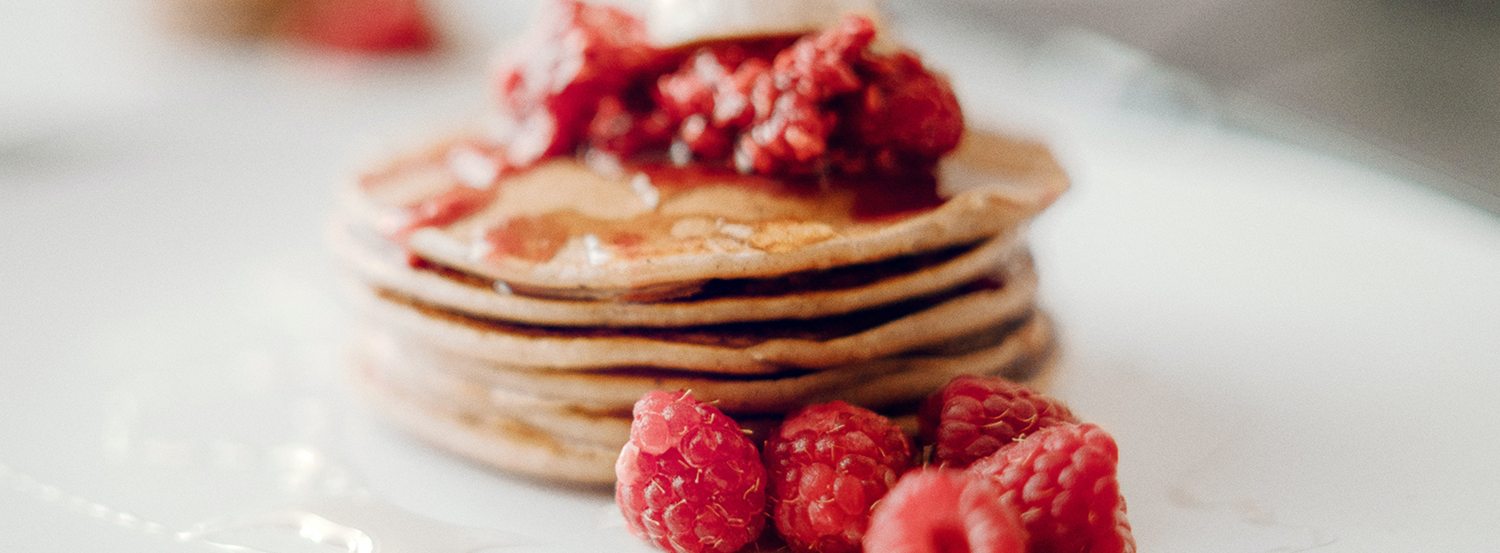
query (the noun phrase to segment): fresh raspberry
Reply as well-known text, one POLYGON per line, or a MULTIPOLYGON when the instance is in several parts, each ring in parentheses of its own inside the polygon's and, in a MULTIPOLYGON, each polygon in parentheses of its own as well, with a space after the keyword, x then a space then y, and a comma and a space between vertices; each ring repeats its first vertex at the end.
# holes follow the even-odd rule
POLYGON ((758 537, 764 527, 766 473, 754 445, 744 436, 736 423, 713 406, 701 403, 685 392, 670 393, 653 390, 636 402, 629 440, 616 463, 616 498, 632 533, 664 549, 679 553, 734 552, 758 537))
POLYGON ((708 48, 702 48, 693 55, 675 72, 661 77, 657 84, 658 103, 665 112, 677 120, 681 120, 695 114, 712 113, 714 106, 714 89, 731 73, 731 68, 727 68, 717 53, 708 48))
POLYGON ((1079 422, 1062 402, 1019 384, 997 377, 969 375, 960 375, 925 400, 919 412, 920 441, 925 444, 935 444, 932 463, 959 469, 991 454, 1002 446, 1043 428, 1060 423, 1075 423, 1079 422))
POLYGON ((770 62, 757 58, 752 58, 743 62, 716 87, 714 98, 714 108, 711 119, 715 126, 726 128, 741 129, 754 122, 755 112, 750 99, 758 83, 768 78, 771 68, 770 62))
POLYGON ((544 156, 571 154, 586 133, 601 98, 619 95, 637 81, 650 75, 659 63, 667 61, 649 42, 644 23, 632 15, 615 7, 591 5, 571 0, 564 0, 552 4, 530 38, 501 62, 494 76, 501 126, 494 131, 508 144, 512 163, 522 167, 544 156))
POLYGON ((865 16, 848 15, 826 30, 802 39, 777 55, 773 64, 773 70, 778 81, 777 89, 811 97, 827 98, 836 94, 859 89, 864 83, 852 66, 873 40, 875 33, 874 23, 865 16))
POLYGON ((618 96, 606 96, 599 101, 593 117, 586 131, 589 146, 613 153, 621 157, 629 157, 639 152, 654 149, 663 149, 670 143, 674 130, 674 121, 662 111, 646 109, 632 109, 618 96))
POLYGON ((827 151, 827 139, 837 123, 837 113, 823 109, 823 102, 837 95, 859 90, 864 84, 853 68, 876 33, 873 24, 868 18, 850 15, 822 32, 805 37, 776 56, 770 72, 756 79, 750 98, 756 115, 752 126, 741 136, 736 147, 735 164, 742 173, 811 173, 815 167, 813 162, 827 151))
POLYGON ((1061 424, 1042 429, 1022 441, 1005 446, 993 455, 977 461, 967 469, 970 474, 989 478, 1000 486, 1002 502, 1018 511, 1030 537, 1027 553, 1126 553, 1135 551, 1135 544, 1126 515, 1126 506, 1116 479, 1117 447, 1110 434, 1092 424, 1061 424))
POLYGON ((915 55, 902 51, 883 56, 866 56, 858 66, 869 83, 847 114, 848 123, 844 131, 848 139, 866 152, 862 157, 875 162, 874 172, 893 174, 920 168, 923 172, 959 143, 964 128, 962 113, 957 99, 946 80, 926 70, 915 55))
POLYGON ((768 438, 765 448, 766 465, 772 480, 770 494, 776 527, 792 550, 798 552, 841 553, 858 551, 868 523, 870 506, 885 495, 901 473, 911 466, 912 448, 909 438, 887 419, 871 411, 839 401, 804 408, 793 414, 768 438))
POLYGON ((1025 532, 1015 510, 1001 502, 999 493, 988 480, 955 470, 934 468, 912 471, 902 478, 882 502, 875 507, 863 544, 865 553, 937 553, 960 552, 983 553, 1020 553, 1025 551, 1025 532))
POLYGON ((770 72, 770 62, 759 58, 749 58, 743 49, 733 46, 718 49, 702 48, 687 60, 677 72, 660 77, 657 84, 656 97, 661 111, 680 123, 680 142, 699 158, 705 160, 722 160, 731 153, 736 137, 754 120, 755 114, 749 98, 757 81, 770 72))

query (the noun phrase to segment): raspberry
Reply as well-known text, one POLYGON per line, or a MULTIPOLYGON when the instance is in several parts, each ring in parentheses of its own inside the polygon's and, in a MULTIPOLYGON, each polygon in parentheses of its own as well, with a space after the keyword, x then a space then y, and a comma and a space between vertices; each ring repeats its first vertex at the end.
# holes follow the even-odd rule
POLYGON ((663 59, 649 43, 644 22, 618 8, 591 5, 571 0, 565 0, 550 5, 545 17, 531 37, 502 62, 495 74, 494 86, 498 97, 502 126, 497 131, 510 146, 511 163, 521 167, 543 156, 571 154, 588 130, 598 104, 604 97, 620 95, 636 81, 650 74, 663 59))
POLYGON ((822 109, 821 103, 836 95, 859 90, 864 84, 853 67, 873 39, 875 30, 870 19, 859 16, 846 16, 827 30, 805 37, 776 56, 770 72, 756 79, 750 98, 756 115, 752 126, 739 140, 735 154, 736 167, 743 173, 810 173, 813 168, 813 162, 827 150, 827 139, 837 123, 836 113, 822 109))
POLYGON ((847 115, 849 139, 868 152, 863 156, 875 162, 879 171, 888 174, 901 173, 904 167, 929 167, 945 154, 957 146, 963 131, 963 116, 957 99, 945 79, 926 70, 916 56, 908 52, 898 52, 885 56, 867 56, 858 67, 870 83, 847 115))
POLYGON ((939 465, 962 468, 1008 444, 1042 428, 1061 423, 1075 423, 1079 422, 1065 405, 1058 400, 1002 378, 971 375, 960 375, 925 399, 919 413, 920 441, 925 444, 935 444, 932 462, 939 465))
POLYGON ((629 440, 616 463, 616 498, 632 533, 664 549, 679 553, 734 552, 758 537, 764 527, 766 473, 755 448, 736 423, 713 406, 701 403, 685 392, 670 393, 653 390, 636 402, 629 440))
POLYGON ((865 553, 936 553, 959 552, 986 553, 1020 553, 1025 550, 1025 533, 1014 509, 1002 503, 998 492, 988 480, 949 469, 924 469, 907 473, 876 508, 871 517, 870 528, 864 539, 865 553))
POLYGON ((768 438, 765 448, 766 465, 772 480, 770 494, 776 527, 792 550, 798 552, 841 553, 858 551, 868 523, 870 506, 885 495, 900 474, 910 467, 912 449, 909 438, 884 417, 865 409, 836 401, 807 407, 792 415, 768 438))
POLYGON ((1028 553, 1126 553, 1135 551, 1135 544, 1126 515, 1126 507, 1116 479, 1117 447, 1110 434, 1092 424, 1063 424, 1042 429, 1022 441, 1005 446, 991 456, 977 461, 967 469, 970 474, 989 478, 1001 488, 1001 501, 1019 512, 1030 537, 1028 553))
POLYGON ((657 83, 657 97, 661 110, 681 123, 681 141, 694 154, 705 159, 720 159, 730 154, 733 139, 754 115, 748 100, 749 91, 757 77, 767 71, 767 63, 758 59, 749 59, 732 71, 725 58, 734 59, 736 52, 715 52, 706 48, 696 53, 675 73, 663 76, 657 83))
POLYGON ((589 146, 627 157, 652 148, 664 148, 670 141, 674 130, 672 121, 664 112, 629 108, 621 98, 614 96, 606 96, 599 101, 593 117, 586 131, 589 146))

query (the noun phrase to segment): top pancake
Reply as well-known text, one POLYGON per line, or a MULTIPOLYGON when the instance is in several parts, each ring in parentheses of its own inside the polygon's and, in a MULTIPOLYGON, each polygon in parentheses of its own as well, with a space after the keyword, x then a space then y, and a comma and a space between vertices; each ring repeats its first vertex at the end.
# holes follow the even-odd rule
MULTIPOLYGON (((961 145, 938 168, 940 204, 912 211, 888 210, 869 217, 870 196, 859 184, 808 191, 768 178, 694 173, 691 185, 674 184, 675 173, 649 173, 609 163, 588 164, 576 159, 555 159, 503 177, 478 211, 447 224, 418 228, 407 237, 407 248, 428 262, 501 282, 526 295, 569 299, 670 298, 712 279, 758 278, 865 263, 972 242, 1016 229, 1052 202, 1067 188, 1067 179, 1045 146, 970 130, 961 145)), ((398 161, 369 174, 345 190, 344 217, 355 225, 390 231, 389 221, 399 220, 405 210, 465 186, 463 167, 450 161, 464 158, 465 141, 455 140, 398 161)), ((900 189, 895 196, 873 201, 901 205, 900 189)))

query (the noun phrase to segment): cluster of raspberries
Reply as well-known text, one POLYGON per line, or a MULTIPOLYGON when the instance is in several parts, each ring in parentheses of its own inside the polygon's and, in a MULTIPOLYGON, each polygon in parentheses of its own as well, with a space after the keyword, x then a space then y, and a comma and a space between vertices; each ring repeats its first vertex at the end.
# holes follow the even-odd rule
POLYGON ((999 553, 1122 553, 1136 550, 1116 478, 1117 447, 1110 435, 1093 424, 1081 424, 1060 401, 998 377, 960 376, 927 398, 918 415, 921 430, 916 444, 885 416, 839 401, 807 407, 787 417, 758 450, 736 423, 713 406, 696 400, 687 392, 649 392, 635 406, 630 439, 617 461, 616 497, 632 533, 668 551, 679 553, 731 553, 762 539, 781 539, 793 552, 842 553, 946 552, 999 553), (763 532, 769 519, 776 533, 763 532))
POLYGON ((543 157, 572 154, 583 147, 627 157, 663 153, 673 162, 732 166, 743 174, 788 175, 843 174, 892 175, 929 173, 938 159, 957 145, 964 128, 958 103, 946 80, 927 71, 915 56, 904 50, 881 55, 870 51, 876 28, 867 17, 849 16, 822 32, 802 37, 762 37, 663 50, 650 45, 643 22, 618 9, 566 1, 557 3, 533 36, 499 65, 494 78, 500 117, 497 133, 508 150, 509 164, 522 167, 543 157))

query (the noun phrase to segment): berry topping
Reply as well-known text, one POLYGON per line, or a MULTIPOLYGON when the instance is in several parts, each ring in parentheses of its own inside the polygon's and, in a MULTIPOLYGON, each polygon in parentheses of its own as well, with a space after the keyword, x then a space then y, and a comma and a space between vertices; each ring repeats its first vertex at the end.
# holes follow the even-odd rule
POLYGON ((924 401, 919 413, 920 442, 934 445, 932 462, 944 466, 962 468, 1012 442, 1051 425, 1079 422, 1062 402, 1019 384, 997 377, 962 375, 955 378, 924 401))
POLYGON ((554 4, 531 38, 499 65, 493 81, 500 109, 491 133, 508 154, 510 164, 522 167, 548 156, 571 155, 584 147, 628 157, 737 168, 741 173, 809 177, 830 175, 928 175, 939 157, 956 147, 964 127, 957 101, 946 80, 929 72, 910 52, 878 54, 869 50, 877 29, 868 18, 851 14, 825 30, 804 36, 761 36, 701 43, 695 48, 659 49, 649 43, 644 22, 616 8, 563 0, 554 4))
POLYGON ((658 83, 658 102, 663 112, 681 124, 678 141, 700 160, 722 161, 730 154, 736 137, 755 119, 755 111, 749 100, 757 81, 768 77, 770 63, 762 58, 747 58, 742 48, 727 47, 716 50, 704 48, 695 54, 676 72, 662 77, 658 83))
POLYGON ((806 407, 792 415, 768 438, 765 448, 765 460, 772 484, 770 494, 776 528, 794 552, 840 553, 858 551, 868 522, 870 506, 884 496, 902 472, 911 466, 911 446, 909 438, 887 419, 871 411, 839 401, 806 407))
POLYGON ((736 423, 713 406, 701 403, 685 392, 670 393, 655 390, 642 397, 634 406, 630 437, 616 464, 616 497, 632 533, 668 551, 680 553, 734 552, 758 537, 764 526, 766 472, 755 448, 736 423))
POLYGON ((662 58, 648 43, 644 24, 633 16, 616 8, 565 0, 554 3, 527 41, 503 60, 495 74, 494 84, 499 102, 501 125, 496 131, 507 145, 513 164, 526 165, 544 156, 571 154, 589 127, 601 98, 619 95, 662 58))
POLYGON ((1025 551, 1025 533, 1014 509, 1002 503, 998 492, 989 481, 954 470, 944 469, 925 469, 910 472, 901 479, 871 515, 870 528, 864 539, 864 552, 869 553, 1020 553, 1025 551))
POLYGON ((875 164, 870 168, 845 167, 844 172, 867 172, 894 174, 924 170, 959 143, 963 130, 963 119, 959 104, 948 83, 941 77, 927 71, 916 57, 908 52, 897 52, 887 56, 865 58, 859 68, 869 81, 869 85, 847 110, 848 125, 844 131, 848 140, 857 144, 862 154, 855 159, 875 164))
POLYGON ((777 173, 810 173, 815 168, 812 162, 827 150, 827 139, 838 119, 836 113, 822 108, 822 102, 840 94, 859 90, 864 84, 852 67, 873 39, 875 31, 872 22, 866 17, 847 16, 834 26, 817 34, 805 37, 776 56, 770 72, 757 78, 751 93, 751 101, 756 114, 752 127, 739 139, 735 154, 736 167, 742 172, 777 173))
POLYGON ((669 144, 675 130, 674 121, 663 112, 628 105, 617 96, 606 96, 599 101, 588 127, 586 137, 590 146, 625 157, 654 148, 664 148, 669 144))
POLYGON ((1116 479, 1117 447, 1110 434, 1092 424, 1061 424, 1039 430, 1024 440, 1003 447, 993 455, 977 461, 966 470, 973 475, 989 478, 1001 488, 1001 501, 1018 511, 1030 537, 1027 552, 1032 553, 1122 553, 1135 551, 1135 544, 1126 515, 1126 507, 1116 479))

